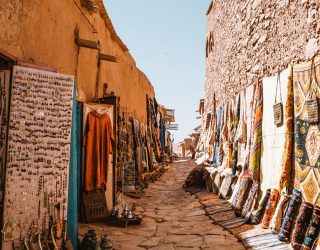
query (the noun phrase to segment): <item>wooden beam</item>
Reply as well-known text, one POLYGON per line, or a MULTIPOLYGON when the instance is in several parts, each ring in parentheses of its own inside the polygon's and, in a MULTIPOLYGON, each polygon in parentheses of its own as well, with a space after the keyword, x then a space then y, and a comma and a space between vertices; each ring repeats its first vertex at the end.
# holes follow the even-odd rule
POLYGON ((98 43, 94 41, 87 40, 85 39, 77 38, 75 41, 78 46, 81 47, 97 50, 99 50, 98 45, 98 43))
POLYGON ((107 61, 112 62, 117 62, 117 57, 115 56, 104 54, 99 54, 99 60, 107 61))
POLYGON ((17 61, 17 57, 4 50, 0 48, 0 57, 4 58, 5 60, 10 61, 16 62, 17 61))

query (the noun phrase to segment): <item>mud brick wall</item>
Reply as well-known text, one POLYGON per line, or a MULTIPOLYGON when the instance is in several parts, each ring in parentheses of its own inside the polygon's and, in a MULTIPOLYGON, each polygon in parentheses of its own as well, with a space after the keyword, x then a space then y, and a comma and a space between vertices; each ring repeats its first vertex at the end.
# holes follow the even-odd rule
POLYGON ((304 61, 311 57, 319 51, 320 41, 320 0, 214 0, 208 10, 207 17, 207 41, 210 41, 210 32, 213 41, 212 48, 206 59, 205 100, 205 109, 207 113, 210 110, 214 93, 216 93, 218 105, 222 104, 229 98, 234 96, 248 85, 254 82, 256 78, 273 75, 288 66, 291 62, 304 61))

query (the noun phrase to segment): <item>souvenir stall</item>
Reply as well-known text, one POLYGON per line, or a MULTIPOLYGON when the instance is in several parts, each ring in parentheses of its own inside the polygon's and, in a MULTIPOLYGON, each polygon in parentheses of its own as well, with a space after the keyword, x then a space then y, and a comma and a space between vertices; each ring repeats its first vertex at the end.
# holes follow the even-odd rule
POLYGON ((97 103, 84 104, 82 117, 83 123, 83 128, 82 132, 83 138, 82 155, 81 188, 83 195, 83 200, 85 220, 89 222, 105 220, 113 208, 115 201, 115 196, 116 190, 115 179, 116 154, 117 156, 116 147, 117 140, 115 135, 117 130, 117 124, 116 120, 117 112, 117 97, 113 96, 101 98, 97 103))
MULTIPOLYGON (((40 247, 60 247, 66 241, 67 223, 68 189, 69 175, 71 130, 74 83, 73 76, 64 75, 47 71, 34 69, 29 67, 14 66, 12 71, 11 94, 9 103, 9 92, 5 95, 9 88, 8 80, 3 81, 6 77, 1 76, 2 98, 1 105, 9 107, 6 114, 10 114, 10 118, 5 122, 2 116, 2 124, 10 125, 7 144, 7 163, 5 171, 5 191, 3 207, 2 249, 9 249, 23 247, 29 248, 40 247)), ((3 127, 4 138, 6 129, 3 127)))
MULTIPOLYGON (((232 100, 220 107, 214 107, 212 111, 214 115, 211 122, 214 136, 212 140, 213 154, 212 163, 204 162, 206 171, 205 176, 207 180, 207 190, 216 194, 226 201, 211 201, 208 212, 216 214, 212 218, 215 222, 242 238, 245 244, 253 249, 266 246, 272 249, 289 249, 288 244, 294 249, 315 249, 320 227, 320 196, 319 147, 320 135, 319 106, 320 90, 317 82, 320 77, 320 57, 316 57, 308 62, 291 66, 271 77, 266 77, 247 87, 232 100)), ((208 133, 206 127, 201 137, 203 144, 208 133)), ((211 159, 208 154, 207 159, 211 159)))
POLYGON ((118 140, 117 147, 117 168, 116 172, 117 186, 118 190, 121 191, 127 195, 135 198, 139 198, 145 194, 144 189, 148 186, 148 182, 156 179, 163 173, 163 164, 166 160, 165 157, 168 147, 170 150, 171 140, 168 142, 168 132, 165 128, 165 121, 166 117, 163 111, 163 107, 159 105, 155 99, 147 96, 146 101, 147 123, 145 124, 134 118, 134 113, 129 113, 125 107, 121 107, 118 116, 117 124, 118 124, 117 136, 118 140))

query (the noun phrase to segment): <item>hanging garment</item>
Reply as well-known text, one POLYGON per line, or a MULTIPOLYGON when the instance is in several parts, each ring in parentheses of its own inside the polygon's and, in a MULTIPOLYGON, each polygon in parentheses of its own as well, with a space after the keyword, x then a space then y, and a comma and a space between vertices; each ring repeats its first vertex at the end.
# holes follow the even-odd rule
POLYGON ((84 140, 84 145, 86 148, 86 157, 85 180, 85 191, 92 191, 96 189, 100 189, 102 185, 106 186, 108 169, 109 161, 109 154, 111 154, 113 150, 112 147, 114 140, 114 136, 110 118, 107 114, 100 114, 96 111, 93 111, 88 114, 87 121, 87 131, 84 140))
POLYGON ((262 222, 262 228, 266 229, 269 228, 269 225, 273 215, 276 209, 277 204, 279 199, 279 190, 275 189, 273 189, 267 206, 266 209, 262 222))
POLYGON ((315 242, 319 235, 320 225, 320 208, 319 206, 315 206, 310 224, 309 225, 307 232, 305 236, 304 241, 302 248, 304 250, 311 250, 314 245, 315 242))
POLYGON ((298 250, 300 250, 302 246, 306 232, 312 218, 313 210, 313 205, 307 202, 303 202, 300 208, 295 224, 292 234, 291 243, 292 248, 298 250))
POLYGON ((256 225, 260 223, 264 215, 267 205, 268 204, 271 192, 271 189, 267 189, 264 197, 260 203, 257 211, 251 220, 252 224, 254 224, 256 225))
MULTIPOLYGON (((310 62, 293 66, 294 105, 295 107, 295 154, 295 172, 294 187, 300 189, 302 193, 304 202, 305 201, 313 204, 320 205, 320 182, 319 178, 320 174, 320 149, 319 145, 320 135, 320 122, 315 124, 309 122, 309 107, 308 103, 309 98, 315 94, 319 99, 320 95, 319 78, 320 80, 320 57, 316 57, 310 62)), ((313 107, 318 108, 318 104, 313 107)))
POLYGON ((288 241, 290 238, 291 231, 294 223, 295 218, 298 212, 301 201, 302 195, 300 191, 296 189, 294 189, 284 218, 283 221, 282 225, 278 234, 278 239, 281 241, 288 241))
POLYGON ((273 234, 277 234, 279 231, 282 224, 283 218, 285 214, 285 211, 289 201, 289 197, 285 189, 281 191, 281 194, 280 199, 277 206, 273 216, 270 223, 269 227, 271 230, 273 234))

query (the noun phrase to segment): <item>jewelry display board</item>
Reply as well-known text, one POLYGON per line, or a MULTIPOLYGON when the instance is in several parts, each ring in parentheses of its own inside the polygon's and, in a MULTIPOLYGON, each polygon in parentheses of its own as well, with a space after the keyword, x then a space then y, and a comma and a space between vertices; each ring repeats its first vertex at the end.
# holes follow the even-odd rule
POLYGON ((49 218, 55 222, 62 220, 66 220, 67 210, 68 181, 72 115, 72 106, 74 77, 50 72, 15 66, 13 70, 9 133, 8 154, 6 176, 4 210, 4 227, 2 231, 4 241, 10 241, 28 235, 31 228, 35 228, 39 231, 43 231, 49 228, 49 218))

